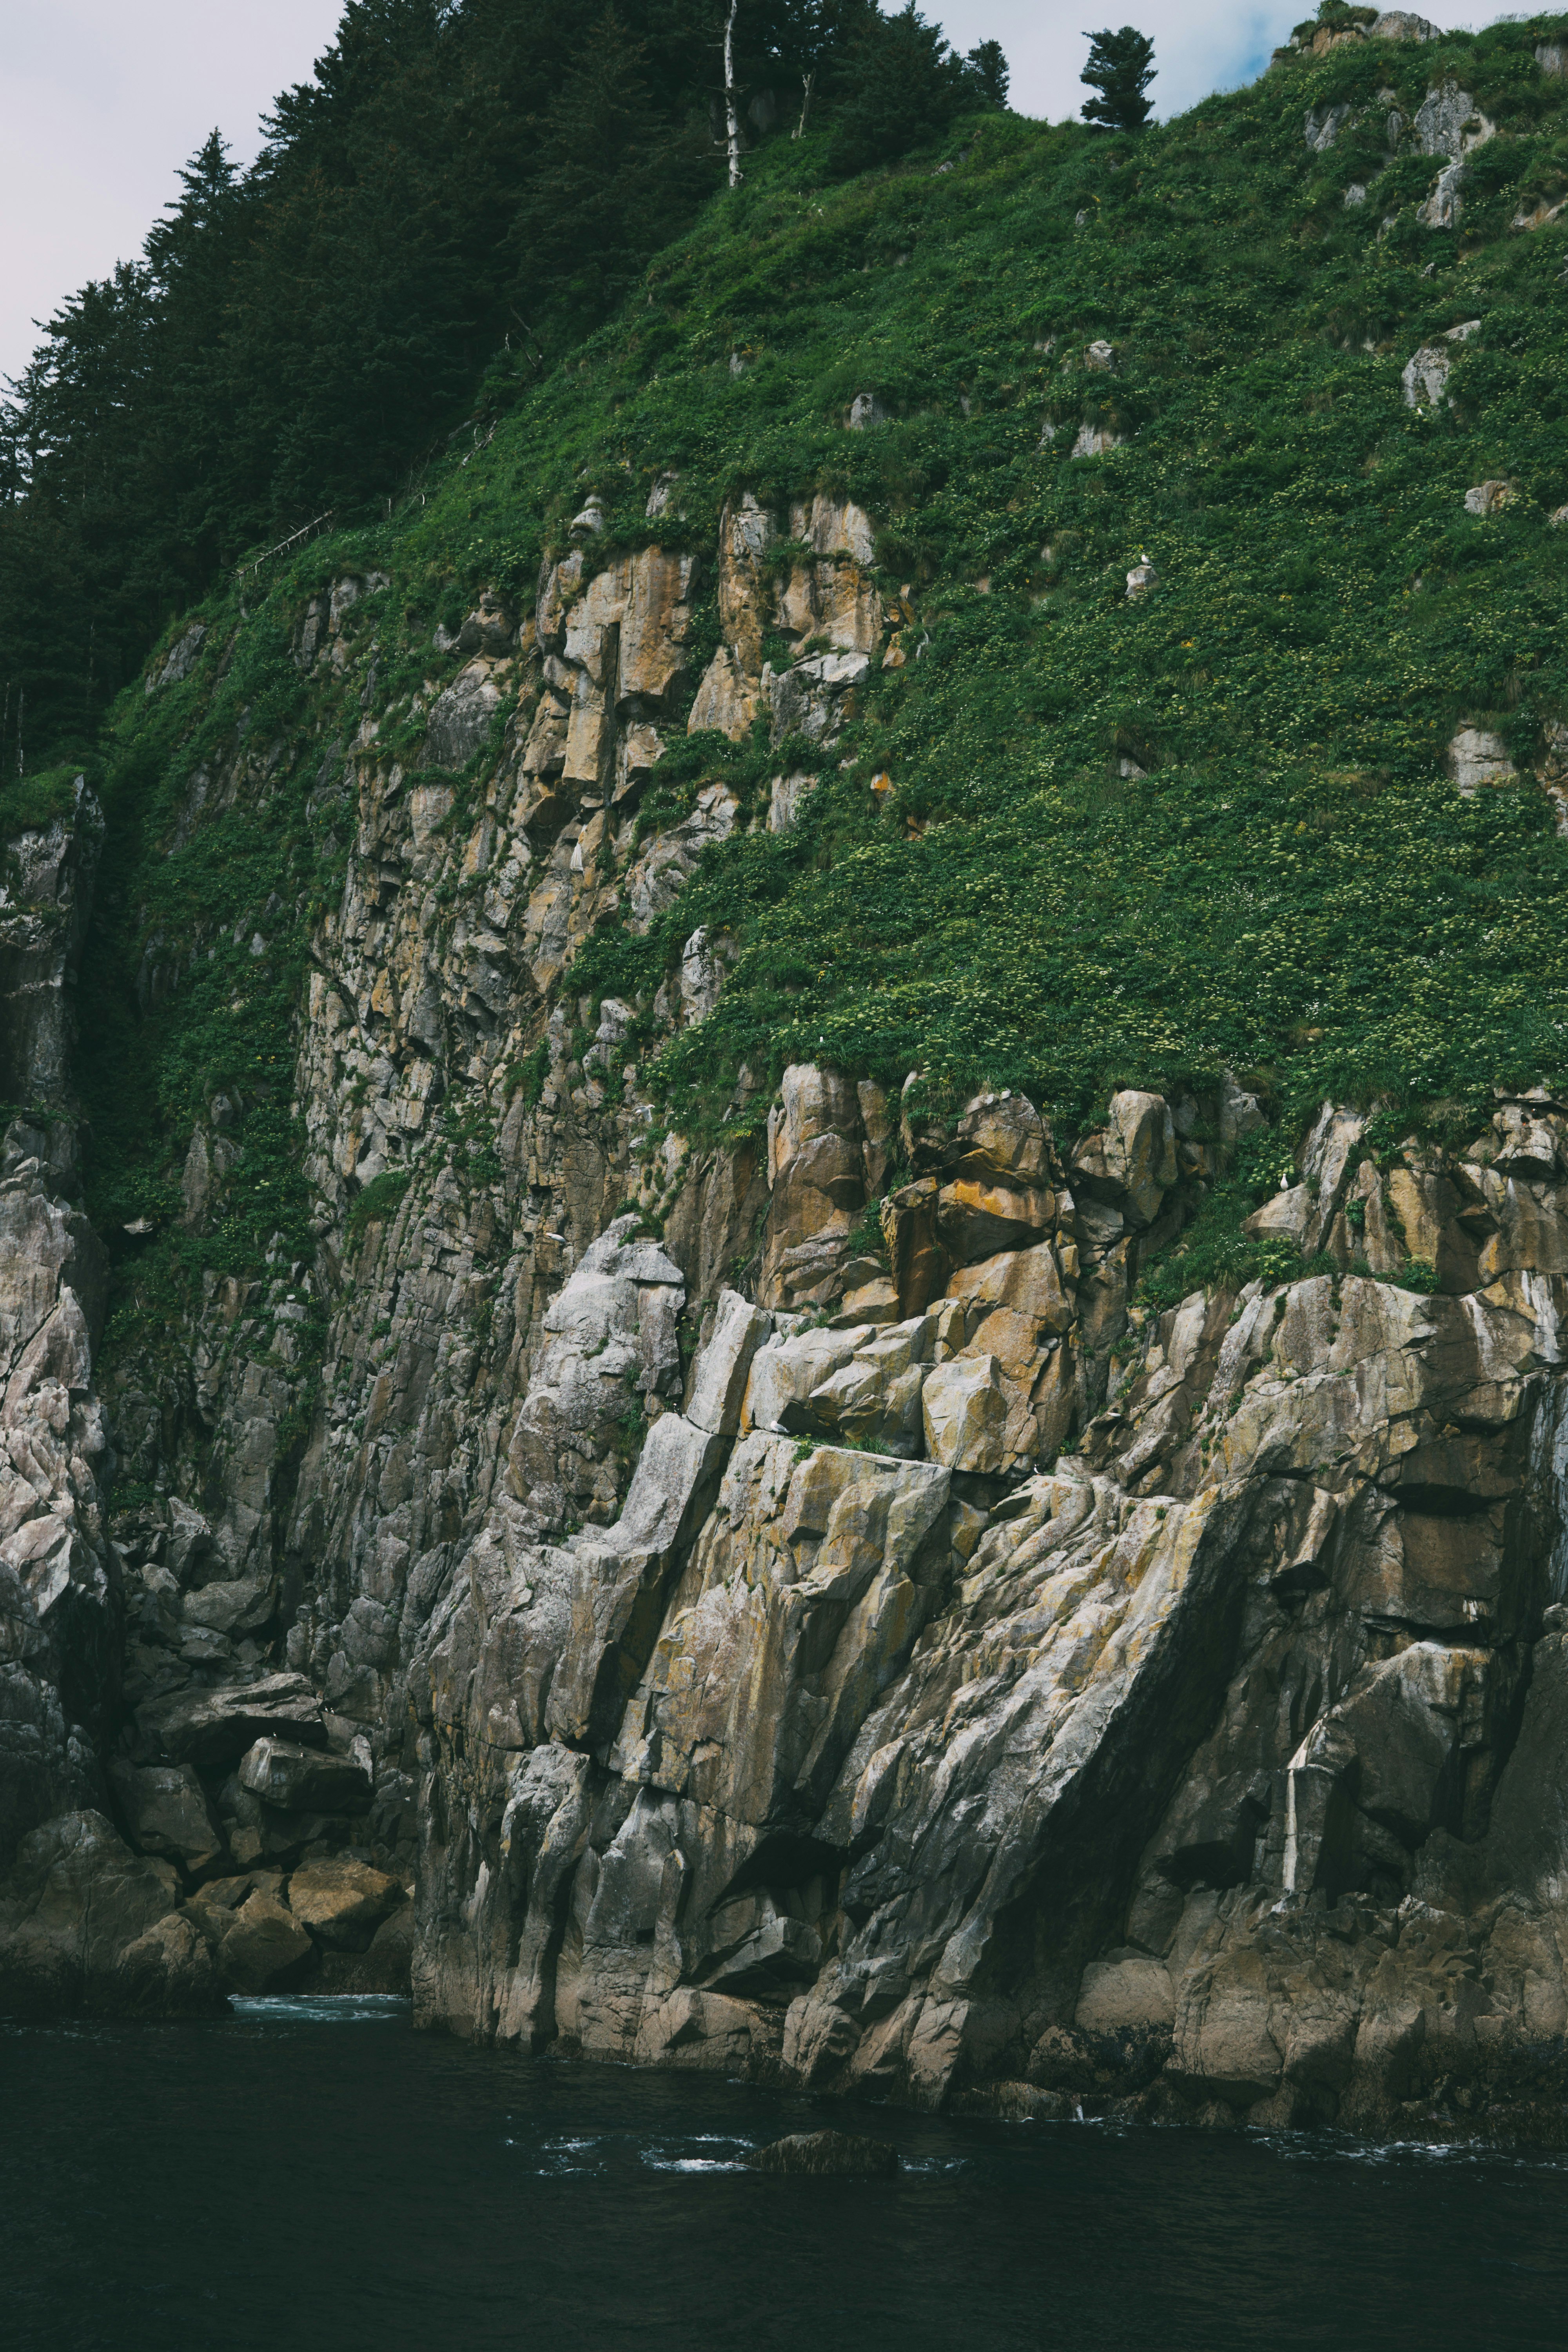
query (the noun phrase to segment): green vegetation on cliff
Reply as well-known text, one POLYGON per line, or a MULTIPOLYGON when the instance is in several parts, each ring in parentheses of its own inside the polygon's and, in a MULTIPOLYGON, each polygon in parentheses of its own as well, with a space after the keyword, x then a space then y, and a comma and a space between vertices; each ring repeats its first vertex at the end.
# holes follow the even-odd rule
MULTIPOLYGON (((717 1013, 668 1047, 659 1065, 677 1121, 719 1116, 741 1065, 765 1079, 787 1058, 827 1057, 894 1081, 918 1066, 936 1084, 1013 1083, 1077 1123, 1114 1083, 1164 1083, 1224 1062, 1261 1072, 1292 1113, 1331 1095, 1416 1107, 1563 1069, 1567 855, 1532 773, 1563 759, 1568 540, 1549 520, 1568 497, 1562 360, 1563 228, 1511 226, 1568 188, 1568 89, 1535 65, 1546 22, 1420 47, 1372 43, 1287 68, 1131 143, 994 121, 953 171, 868 181, 826 206, 794 176, 748 189, 668 269, 681 348, 635 390, 636 336, 600 343, 615 417, 584 449, 589 468, 680 463, 700 542, 726 491, 847 490, 879 518, 885 592, 910 588, 921 657, 885 674, 830 762, 800 745, 702 751, 749 788, 798 760, 826 772, 795 831, 732 840, 649 940, 601 939, 581 971, 622 994, 644 991, 698 921, 731 934, 737 958, 717 1013), (1500 126, 1469 163, 1459 231, 1435 232, 1415 217, 1444 157, 1387 155, 1388 119, 1458 79, 1500 126), (1499 736, 1525 782, 1462 797, 1445 778, 1446 747, 1462 726, 1499 736), (1454 358, 1447 402, 1406 405, 1401 371, 1435 337, 1454 358), (842 404, 869 390, 895 413, 869 432, 845 434, 842 404), (1352 118, 1325 152, 1307 147, 1302 117, 1342 106, 1352 118), (1465 492, 1489 478, 1515 486, 1494 513, 1468 513, 1465 492), (715 381, 725 340, 755 358, 738 384, 715 381), (1085 424, 1124 436, 1107 455, 1072 456, 1085 424), (1130 598, 1127 572, 1147 558, 1158 584, 1130 598), (1092 341, 1113 346, 1110 372, 1082 365, 1092 341)), ((698 782, 689 746, 670 764, 698 782)))
POLYGON ((26 831, 45 831, 56 823, 69 818, 75 806, 77 780, 84 772, 79 762, 69 762, 0 782, 0 836, 10 838, 26 831))
MULTIPOLYGON (((1494 1085, 1568 1076, 1568 855, 1542 783, 1568 761, 1568 537, 1551 519, 1568 499, 1563 337, 1568 89, 1534 55, 1566 28, 1555 16, 1421 45, 1364 42, 1286 66, 1137 139, 972 116, 923 154, 844 184, 833 176, 833 131, 771 144, 644 273, 621 310, 548 370, 489 386, 465 448, 381 520, 324 536, 199 607, 208 633, 184 682, 123 697, 108 732, 110 837, 89 1066, 99 1186, 120 1211, 168 1175, 200 1101, 285 1057, 314 917, 343 845, 319 814, 321 790, 363 708, 385 715, 380 747, 416 761, 418 727, 403 699, 428 668, 430 637, 491 587, 521 612, 591 489, 604 504, 603 552, 647 545, 649 488, 672 470, 679 491, 658 534, 703 562, 689 689, 720 634, 711 561, 722 504, 748 490, 774 509, 819 489, 856 499, 877 523, 879 585, 901 614, 902 667, 874 667, 857 715, 834 744, 677 736, 647 792, 644 830, 679 817, 715 777, 739 792, 748 818, 643 937, 612 923, 589 941, 567 985, 648 1008, 692 929, 706 924, 730 961, 718 1010, 667 1044, 650 1066, 671 1125, 710 1132, 759 1118, 785 1061, 816 1058, 952 1093, 984 1081, 1023 1087, 1070 1129, 1092 1118, 1110 1086, 1239 1069, 1293 1122, 1328 1095, 1384 1104, 1389 1122, 1462 1118, 1494 1085), (375 567, 388 573, 351 676, 306 687, 287 656, 307 595, 375 567), (287 746, 264 825, 220 810, 174 837, 200 762, 239 726, 287 746), (1467 160, 1457 226, 1420 217, 1447 155, 1419 151, 1411 124, 1451 84, 1496 128, 1467 160), (198 912, 216 953, 156 1005, 136 1003, 153 935, 198 912), (1468 727, 1517 777, 1462 795, 1445 773, 1450 742, 1468 727), (818 778, 791 831, 764 829, 769 779, 799 769, 818 778), (1446 387, 1407 403, 1405 364, 1432 343, 1452 362, 1446 387), (867 430, 845 429, 860 394, 884 412, 867 430), (1482 482, 1510 486, 1484 513, 1466 509, 1482 482)), ((501 753, 500 722, 457 786, 471 810, 501 753)), ((259 1195, 246 1210, 247 1248, 268 1223, 259 1195)))

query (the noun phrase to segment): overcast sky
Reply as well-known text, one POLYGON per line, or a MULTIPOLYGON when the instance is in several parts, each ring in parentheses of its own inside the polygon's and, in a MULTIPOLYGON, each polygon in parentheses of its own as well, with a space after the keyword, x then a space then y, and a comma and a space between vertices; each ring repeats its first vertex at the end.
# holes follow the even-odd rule
MULTIPOLYGON (((242 163, 258 151, 258 118, 280 89, 305 79, 339 21, 339 0, 10 0, 0 50, 0 207, 5 258, 0 273, 0 375, 16 375, 37 341, 32 321, 47 318, 72 290, 137 252, 151 223, 176 190, 175 173, 216 123, 242 163)), ((1223 8, 1203 0, 1111 0, 1110 22, 1127 13, 1155 39, 1159 77, 1152 90, 1161 113, 1179 111, 1212 92, 1252 79, 1311 0, 1247 0, 1223 8)), ((1051 13, 1030 0, 926 0, 925 9, 964 50, 984 37, 1000 38, 1013 66, 1012 101, 1020 111, 1057 119, 1078 112, 1085 47, 1079 28, 1101 14, 1100 0, 1051 13)), ((1446 26, 1489 20, 1446 0, 1424 0, 1424 12, 1446 26)))

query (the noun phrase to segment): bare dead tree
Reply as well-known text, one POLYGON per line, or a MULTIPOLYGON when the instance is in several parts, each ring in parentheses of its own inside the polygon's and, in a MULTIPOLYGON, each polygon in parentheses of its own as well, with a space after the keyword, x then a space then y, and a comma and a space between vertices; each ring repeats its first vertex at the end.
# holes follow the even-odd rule
POLYGON ((732 189, 740 185, 743 177, 741 167, 741 134, 737 91, 733 66, 733 32, 739 0, 730 0, 723 41, 724 90, 729 185, 732 189))
POLYGON ((803 138, 807 129, 815 83, 816 74, 814 69, 803 77, 803 104, 797 127, 793 136, 797 141, 803 138))

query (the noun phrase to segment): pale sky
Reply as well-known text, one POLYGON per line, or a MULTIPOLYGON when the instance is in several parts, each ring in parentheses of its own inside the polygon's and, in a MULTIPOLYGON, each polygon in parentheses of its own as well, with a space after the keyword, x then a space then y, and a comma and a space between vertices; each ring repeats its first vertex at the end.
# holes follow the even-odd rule
MULTIPOLYGON (((131 257, 177 185, 174 174, 216 124, 243 165, 258 152, 258 118, 282 88, 304 79, 338 24, 340 0, 11 0, 0 49, 0 377, 16 374, 38 341, 32 321, 47 318, 84 280, 109 276, 117 259, 131 257)), ((1159 78, 1151 90, 1160 113, 1179 111, 1214 91, 1253 79, 1294 21, 1311 13, 1310 0, 1247 0, 1225 9, 1194 0, 1118 0, 1049 13, 1026 0, 926 0, 925 10, 963 50, 985 37, 1000 39, 1013 66, 1012 103, 1021 112, 1058 119, 1076 113, 1086 93, 1078 80, 1087 49, 1079 28, 1130 17, 1154 37, 1159 78)), ((1447 26, 1475 21, 1447 0, 1424 0, 1423 12, 1447 26)))

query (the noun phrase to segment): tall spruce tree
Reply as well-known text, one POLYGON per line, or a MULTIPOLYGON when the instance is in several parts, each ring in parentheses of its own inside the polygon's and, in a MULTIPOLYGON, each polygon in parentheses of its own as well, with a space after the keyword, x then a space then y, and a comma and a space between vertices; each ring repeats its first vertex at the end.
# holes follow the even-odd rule
POLYGON ((967 52, 964 64, 973 86, 977 102, 995 110, 1004 110, 1006 106, 1010 78, 1008 64, 1001 43, 987 39, 967 52))
POLYGON ((1142 129, 1153 109, 1144 93, 1155 76, 1152 40, 1128 25, 1116 31, 1106 29, 1086 37, 1090 42, 1089 57, 1080 79, 1100 94, 1085 101, 1081 110, 1083 119, 1096 128, 1133 133, 1142 129))
POLYGON ((707 140, 687 126, 668 124, 657 104, 647 74, 647 45, 632 37, 621 15, 610 6, 582 39, 579 63, 563 75, 543 113, 530 118, 526 126, 535 170, 520 203, 511 235, 520 299, 535 312, 541 299, 560 306, 560 324, 594 319, 637 278, 648 259, 689 217, 696 196, 717 183, 720 168, 707 140))

